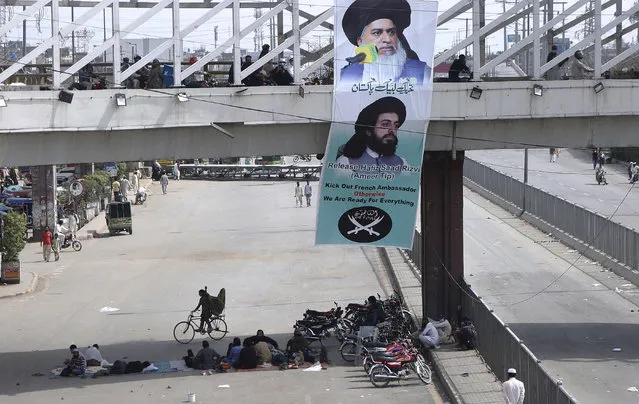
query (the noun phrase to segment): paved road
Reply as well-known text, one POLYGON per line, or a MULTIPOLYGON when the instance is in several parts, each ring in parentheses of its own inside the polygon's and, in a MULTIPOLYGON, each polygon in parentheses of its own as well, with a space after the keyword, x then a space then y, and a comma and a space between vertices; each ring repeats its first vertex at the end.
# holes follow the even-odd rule
MULTIPOLYGON (((549 149, 544 149, 529 150, 529 184, 606 216, 611 215, 623 199, 623 203, 612 219, 616 222, 621 223, 632 228, 639 228, 639 186, 636 186, 628 193, 631 186, 628 181, 627 168, 620 164, 606 164, 608 186, 601 186, 596 183, 590 152, 586 150, 577 150, 563 149, 555 163, 549 162, 549 149), (626 193, 628 197, 624 200, 626 193)), ((491 150, 466 152, 468 157, 523 181, 524 150, 491 150)))
POLYGON ((31 375, 37 372, 45 374, 68 355, 67 345, 74 343, 83 346, 99 342, 104 356, 111 361, 125 357, 129 360, 168 360, 182 357, 187 347, 197 349, 201 340, 197 338, 190 346, 181 346, 172 340, 173 325, 186 317, 197 301, 197 290, 206 285, 214 292, 224 285, 227 291, 227 320, 232 334, 212 347, 224 352, 231 337, 252 335, 260 327, 283 345, 290 336, 294 322, 306 308, 329 309, 335 300, 341 303, 361 301, 373 292, 384 293, 388 283, 374 250, 313 246, 315 208, 295 208, 292 183, 278 182, 170 182, 168 195, 159 195, 156 184, 147 204, 134 210, 134 234, 86 240, 80 253, 64 251, 58 263, 43 263, 37 247, 29 247, 22 255, 23 263, 41 274, 44 280, 34 294, 0 301, 0 322, 3 328, 0 349, 0 403, 87 403, 134 403, 184 402, 188 391, 196 392, 200 402, 218 401, 279 403, 351 403, 364 400, 368 403, 441 403, 442 399, 433 386, 426 387, 413 377, 395 388, 376 389, 362 376, 364 372, 338 361, 334 351, 328 351, 336 366, 321 372, 292 371, 233 373, 203 377, 194 372, 160 375, 113 376, 96 379, 50 379, 31 375), (108 306, 118 308, 116 313, 100 313, 100 308, 108 306), (230 385, 229 389, 216 387, 224 384, 230 385))
POLYGON ((464 250, 466 279, 502 320, 509 324, 513 330, 539 358, 552 376, 563 380, 565 386, 582 404, 623 403, 637 403, 639 394, 627 391, 629 387, 639 387, 639 342, 639 289, 626 281, 596 264, 580 257, 577 253, 466 189, 464 204, 464 250), (617 346, 622 352, 612 352, 617 346), (579 268, 570 266, 575 262, 579 268))

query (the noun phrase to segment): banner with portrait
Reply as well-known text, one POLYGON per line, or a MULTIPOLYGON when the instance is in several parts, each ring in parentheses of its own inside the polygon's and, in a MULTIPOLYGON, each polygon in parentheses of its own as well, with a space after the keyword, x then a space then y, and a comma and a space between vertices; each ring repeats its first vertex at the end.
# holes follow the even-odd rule
POLYGON ((437 1, 379 0, 336 0, 335 15, 334 95, 331 127, 324 158, 319 194, 316 234, 316 244, 389 246, 411 248, 417 213, 424 146, 431 105, 434 46, 437 16, 437 1))

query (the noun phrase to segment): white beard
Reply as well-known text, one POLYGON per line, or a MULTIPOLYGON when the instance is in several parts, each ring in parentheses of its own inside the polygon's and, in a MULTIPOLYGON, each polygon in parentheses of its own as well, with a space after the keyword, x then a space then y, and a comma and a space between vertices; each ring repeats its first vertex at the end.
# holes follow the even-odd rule
POLYGON ((380 54, 375 62, 366 64, 364 64, 362 78, 362 82, 367 82, 374 81, 380 83, 386 82, 390 80, 395 82, 399 79, 404 67, 407 57, 406 52, 403 48, 402 44, 398 42, 397 51, 392 55, 384 55, 380 54))

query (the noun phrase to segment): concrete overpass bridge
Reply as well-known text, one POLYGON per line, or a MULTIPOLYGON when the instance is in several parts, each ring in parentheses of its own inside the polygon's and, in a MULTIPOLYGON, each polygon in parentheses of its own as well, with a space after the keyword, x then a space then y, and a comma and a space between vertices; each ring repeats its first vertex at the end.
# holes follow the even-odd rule
MULTIPOLYGON (((0 103, 0 165, 50 165, 70 162, 131 161, 165 158, 222 157, 260 155, 321 153, 324 149, 331 120, 332 86, 302 86, 302 79, 333 60, 332 43, 314 50, 302 50, 302 41, 321 29, 332 31, 334 22, 332 6, 314 14, 295 0, 276 2, 241 2, 237 0, 186 2, 177 0, 135 1, 0 0, 0 6, 26 8, 0 26, 0 38, 23 23, 26 17, 46 7, 50 10, 52 35, 17 60, 1 60, 0 84, 19 81, 33 72, 38 56, 50 49, 50 65, 34 72, 47 83, 45 91, 2 91, 0 103), (168 51, 171 56, 166 62, 174 67, 173 85, 179 87, 183 79, 220 56, 231 47, 234 87, 202 89, 173 88, 158 90, 113 89, 75 92, 71 103, 59 100, 60 91, 83 66, 110 50, 110 68, 104 70, 112 87, 117 87, 144 65, 168 51), (167 9, 170 13, 171 35, 143 54, 142 59, 122 72, 120 68, 126 36, 139 36, 143 25, 167 9), (107 10, 110 17, 103 42, 80 58, 63 62, 61 40, 92 21, 101 12, 106 20, 107 10), (241 80, 288 50, 292 51, 295 85, 284 87, 240 87, 241 80), (184 42, 193 42, 194 35, 206 33, 206 24, 218 15, 232 20, 232 33, 210 49, 194 65, 182 66, 184 42), (248 68, 240 72, 241 45, 266 22, 275 20, 272 50, 248 68), (60 17, 63 9, 73 6, 86 11, 72 22, 60 17), (249 23, 242 16, 244 8, 269 10, 249 23), (120 21, 126 12, 133 16, 133 20, 120 21)), ((463 18, 471 23, 471 34, 435 57, 434 67, 461 52, 470 53, 475 81, 466 83, 435 83, 431 123, 428 127, 422 184, 422 224, 425 256, 422 270, 425 274, 444 267, 459 281, 463 277, 462 232, 462 171, 464 150, 499 148, 619 146, 638 146, 639 140, 635 134, 639 80, 601 80, 605 71, 617 77, 624 62, 636 55, 639 44, 623 46, 639 27, 633 17, 639 10, 639 4, 624 9, 621 0, 578 0, 559 11, 551 0, 528 0, 491 14, 484 0, 462 0, 439 14, 437 26, 444 30, 463 18), (545 81, 543 75, 573 53, 568 52, 546 63, 545 55, 560 36, 583 26, 585 31, 573 48, 585 50, 594 69, 593 80, 545 81), (521 33, 517 30, 514 43, 499 55, 487 53, 486 41, 505 35, 513 24, 528 27, 521 33), (506 62, 516 67, 523 79, 514 81, 489 81, 495 67, 506 62), (482 96, 469 97, 473 90, 482 96)), ((424 282, 425 314, 456 313, 460 299, 458 287, 444 278, 424 282)))

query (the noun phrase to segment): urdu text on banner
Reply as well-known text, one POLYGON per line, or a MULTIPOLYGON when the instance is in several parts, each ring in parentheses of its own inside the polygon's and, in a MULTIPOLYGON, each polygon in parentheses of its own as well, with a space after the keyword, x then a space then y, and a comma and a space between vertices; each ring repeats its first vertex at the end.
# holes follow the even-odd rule
POLYGON ((316 244, 389 246, 411 248, 418 205, 423 153, 431 103, 434 46, 437 16, 437 1, 379 0, 336 0, 335 15, 334 95, 331 128, 325 153, 320 186, 316 234, 316 244))

